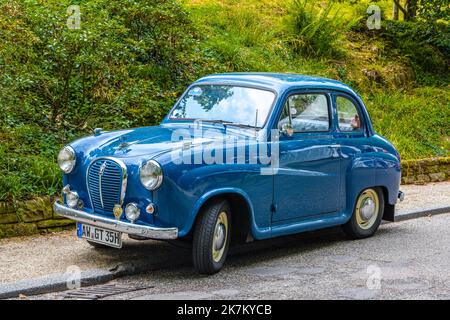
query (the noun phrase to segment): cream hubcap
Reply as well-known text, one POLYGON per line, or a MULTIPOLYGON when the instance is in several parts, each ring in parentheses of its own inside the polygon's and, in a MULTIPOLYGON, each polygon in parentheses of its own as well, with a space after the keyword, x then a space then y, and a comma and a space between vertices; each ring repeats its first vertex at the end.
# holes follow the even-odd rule
POLYGON ((372 189, 367 189, 359 196, 356 207, 356 220, 359 226, 363 229, 368 229, 372 227, 377 219, 377 217, 379 210, 379 199, 377 193, 372 189))
POLYGON ((221 212, 218 217, 215 227, 214 232, 212 246, 212 250, 213 260, 218 263, 221 259, 225 250, 228 230, 228 220, 226 212, 221 212))

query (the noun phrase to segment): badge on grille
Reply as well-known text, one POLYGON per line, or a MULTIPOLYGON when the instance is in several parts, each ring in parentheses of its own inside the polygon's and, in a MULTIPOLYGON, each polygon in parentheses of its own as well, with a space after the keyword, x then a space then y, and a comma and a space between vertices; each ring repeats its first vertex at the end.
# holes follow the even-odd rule
POLYGON ((107 165, 107 164, 105 161, 101 166, 99 170, 99 176, 101 177, 104 173, 105 169, 107 165))
POLYGON ((114 207, 113 211, 114 215, 117 220, 120 220, 121 217, 123 212, 122 206, 118 204, 117 203, 114 207))
POLYGON ((101 166, 99 170, 99 190, 100 200, 102 208, 104 208, 103 198, 102 189, 102 177, 104 173, 105 169, 107 165, 106 160, 101 166))

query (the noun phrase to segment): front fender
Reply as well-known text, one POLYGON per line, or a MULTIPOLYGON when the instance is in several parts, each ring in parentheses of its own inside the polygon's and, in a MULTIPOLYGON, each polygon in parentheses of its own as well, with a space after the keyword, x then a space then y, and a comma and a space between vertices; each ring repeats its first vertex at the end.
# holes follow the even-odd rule
POLYGON ((269 227, 264 229, 259 228, 256 223, 255 218, 253 205, 248 195, 243 189, 237 188, 229 187, 231 188, 219 188, 211 190, 202 195, 195 203, 183 230, 180 231, 180 236, 184 236, 189 233, 193 226, 201 209, 206 202, 211 199, 217 196, 224 195, 237 195, 243 198, 247 204, 249 209, 249 218, 251 229, 252 236, 256 239, 268 236, 262 236, 271 231, 269 227))

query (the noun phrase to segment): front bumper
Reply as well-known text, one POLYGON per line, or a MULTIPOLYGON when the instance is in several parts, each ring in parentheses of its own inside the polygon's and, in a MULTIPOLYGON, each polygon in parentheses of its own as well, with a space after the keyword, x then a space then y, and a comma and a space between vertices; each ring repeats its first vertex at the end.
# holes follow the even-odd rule
POLYGON ((53 208, 55 213, 70 219, 83 223, 100 227, 111 230, 133 235, 156 239, 174 239, 178 238, 178 228, 175 227, 171 228, 162 228, 140 225, 116 220, 92 214, 79 210, 70 208, 66 206, 58 201, 55 201, 53 208))

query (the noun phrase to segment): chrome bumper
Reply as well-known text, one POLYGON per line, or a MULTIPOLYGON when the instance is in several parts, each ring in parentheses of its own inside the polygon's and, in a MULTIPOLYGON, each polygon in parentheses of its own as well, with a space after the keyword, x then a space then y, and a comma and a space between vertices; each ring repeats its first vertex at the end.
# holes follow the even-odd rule
POLYGON ((139 225, 112 219, 96 215, 90 214, 80 210, 70 208, 62 204, 58 201, 56 201, 53 206, 53 211, 57 214, 79 222, 100 227, 111 230, 133 235, 141 236, 154 239, 176 239, 178 236, 178 228, 161 228, 139 225))

